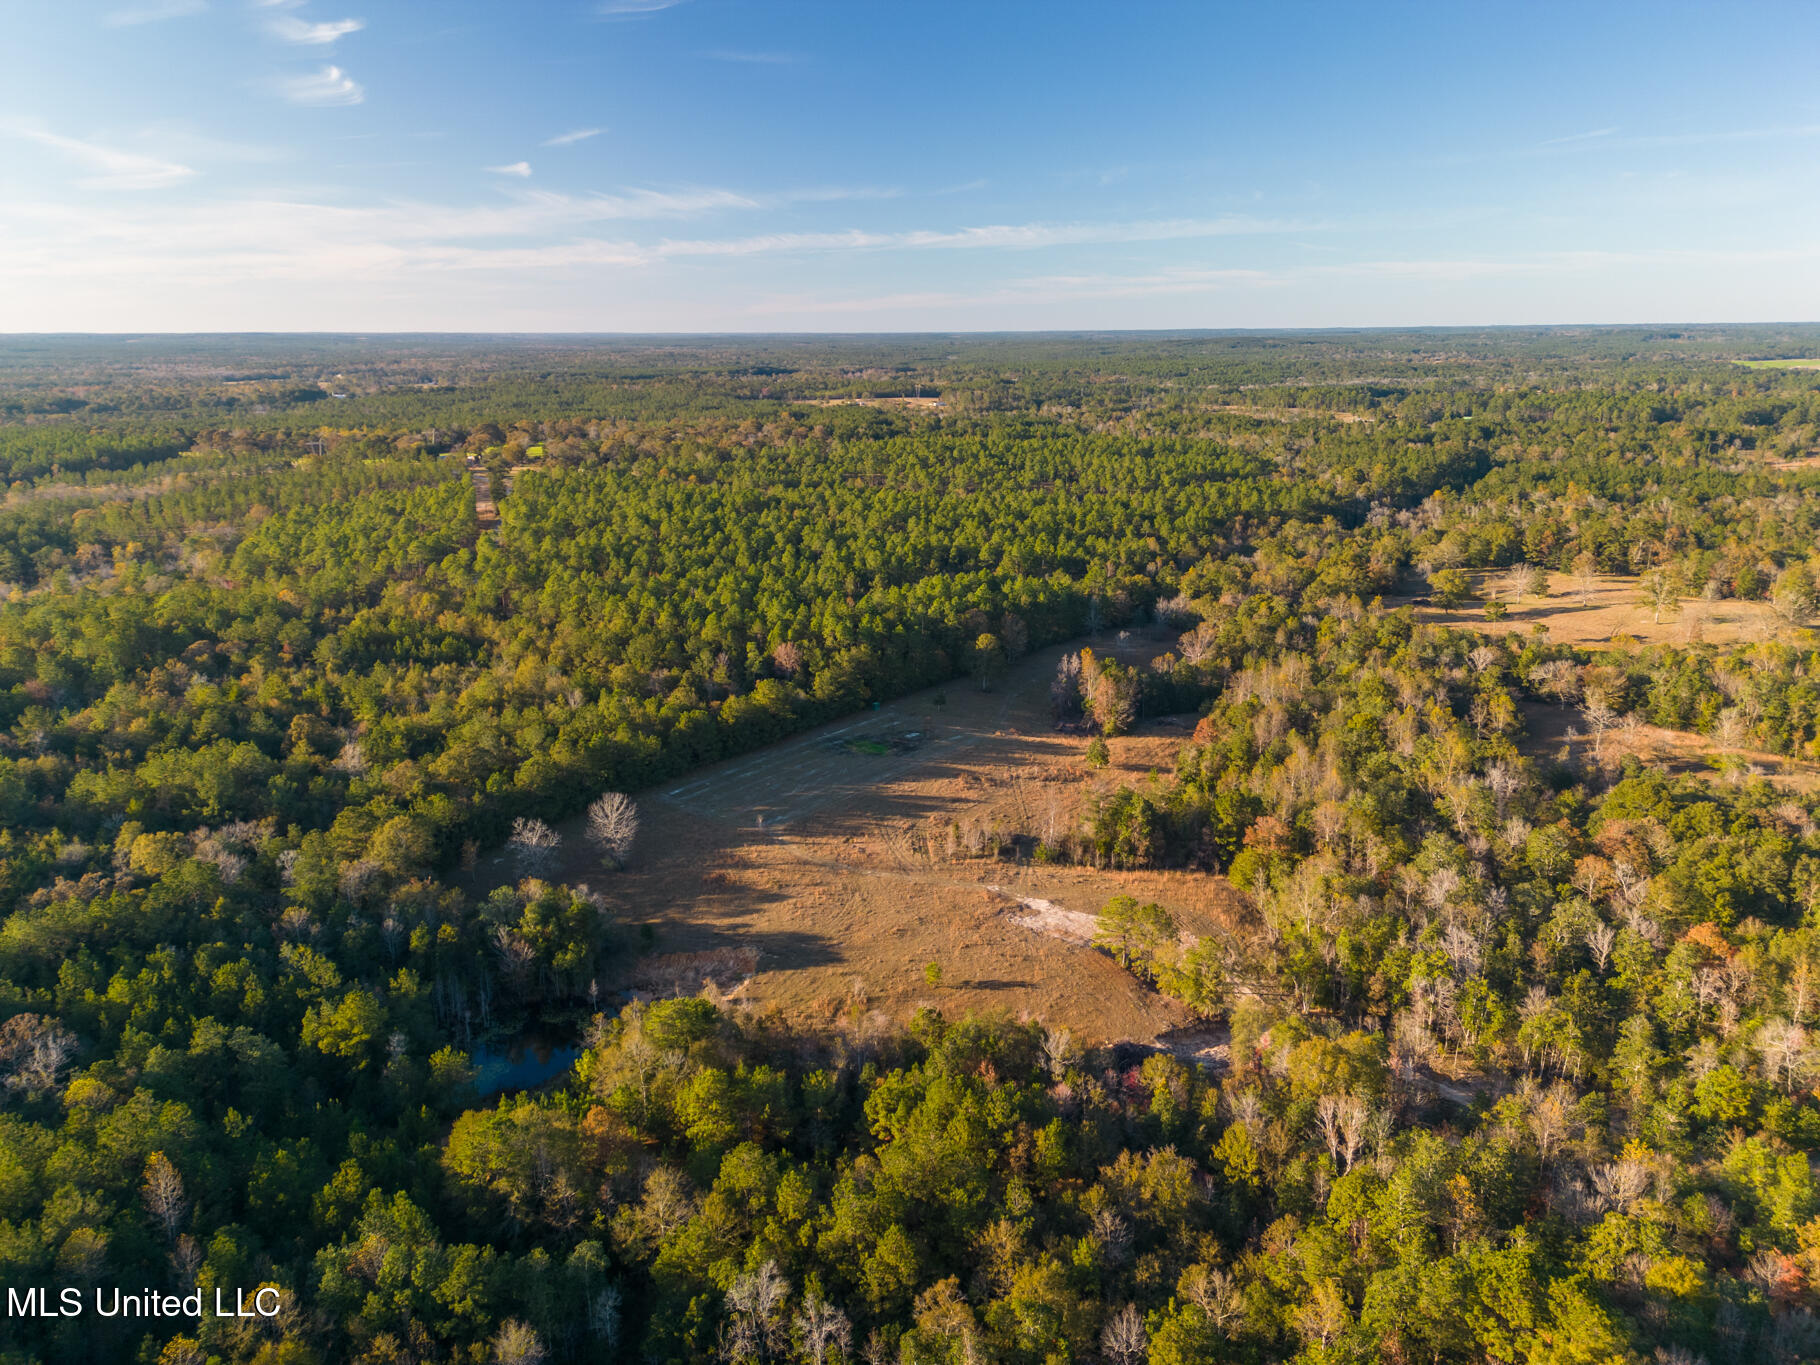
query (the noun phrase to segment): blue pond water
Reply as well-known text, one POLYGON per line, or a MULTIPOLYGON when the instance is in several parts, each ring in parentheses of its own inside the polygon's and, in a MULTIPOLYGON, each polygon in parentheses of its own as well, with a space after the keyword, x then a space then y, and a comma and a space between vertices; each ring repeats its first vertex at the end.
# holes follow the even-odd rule
POLYGON ((572 1045, 562 1046, 539 1040, 517 1042, 502 1046, 482 1046, 474 1049, 471 1059, 476 1071, 475 1085, 480 1095, 485 1096, 537 1086, 567 1071, 579 1057, 581 1049, 572 1045))

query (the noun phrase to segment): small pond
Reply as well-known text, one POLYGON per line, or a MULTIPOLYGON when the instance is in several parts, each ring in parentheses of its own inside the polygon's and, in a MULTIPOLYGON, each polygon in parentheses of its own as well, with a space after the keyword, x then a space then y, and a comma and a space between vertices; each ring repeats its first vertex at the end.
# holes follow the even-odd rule
POLYGON ((580 1056, 582 1048, 542 1038, 524 1038, 509 1043, 482 1045, 472 1051, 471 1060, 475 1070, 475 1086, 481 1097, 534 1087, 565 1073, 580 1056))

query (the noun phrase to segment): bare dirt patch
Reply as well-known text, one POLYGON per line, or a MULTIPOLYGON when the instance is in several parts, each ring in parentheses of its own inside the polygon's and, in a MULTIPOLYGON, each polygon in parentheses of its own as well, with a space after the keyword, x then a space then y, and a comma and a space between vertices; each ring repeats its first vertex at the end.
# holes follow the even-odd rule
POLYGON ((1010 922, 1026 929, 1080 945, 1089 945, 1097 934, 1097 915, 1068 910, 1054 902, 1033 897, 1019 897, 1003 892, 995 885, 987 889, 1009 896, 1017 912, 1009 914, 1010 922))
MULTIPOLYGON (((660 955, 755 952, 756 966, 739 998, 802 1018, 829 1018, 860 1005, 899 1019, 925 1003, 952 1013, 996 1008, 1068 1028, 1083 1041, 1148 1040, 1191 1021, 1183 1007, 1148 990, 1086 942, 1093 917, 1112 895, 1126 894, 1165 905, 1187 933, 1249 933, 1250 904, 1222 878, 1187 871, 1127 872, 931 852, 931 835, 1079 818, 1082 802, 1121 783, 1161 782, 1186 734, 1181 725, 1155 721, 1110 742, 1112 764, 1098 773, 1084 765, 1087 736, 1058 734, 1049 719, 1048 688, 1061 648, 1023 660, 990 694, 959 683, 918 693, 639 795, 643 825, 629 870, 604 871, 574 821, 565 827, 559 879, 589 884, 623 923, 652 923, 660 955), (931 961, 942 967, 939 988, 924 978, 931 961), (906 749, 889 742, 914 735, 906 749)), ((1095 649, 1142 662, 1167 648, 1167 642, 1135 636, 1095 640, 1095 649)), ((699 991, 700 963, 688 955, 675 959, 677 990, 699 991)), ((492 882, 512 875, 502 856, 482 870, 492 882)), ((645 981, 602 982, 613 989, 650 989, 647 966, 645 981)))
MULTIPOLYGON (((1718 644, 1750 643, 1775 637, 1781 625, 1769 603, 1736 599, 1713 600, 1682 598, 1679 612, 1655 621, 1653 611, 1641 601, 1641 581, 1635 577, 1600 576, 1584 598, 1570 574, 1549 574, 1549 598, 1507 602, 1508 614, 1502 621, 1487 621, 1483 601, 1450 610, 1432 605, 1414 605, 1419 618, 1438 624, 1466 627, 1492 635, 1531 632, 1536 625, 1545 626, 1552 641, 1581 646, 1635 643, 1690 644, 1704 642, 1718 644)), ((1385 597, 1386 607, 1412 606, 1419 600, 1413 596, 1385 597)), ((1498 573, 1474 574, 1475 591, 1498 573)))

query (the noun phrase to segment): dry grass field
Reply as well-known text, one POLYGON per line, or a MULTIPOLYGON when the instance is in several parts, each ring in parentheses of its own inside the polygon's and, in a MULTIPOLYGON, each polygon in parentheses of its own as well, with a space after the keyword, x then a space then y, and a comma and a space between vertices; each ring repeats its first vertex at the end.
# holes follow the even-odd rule
MULTIPOLYGON (((1145 989, 1088 944, 1096 911, 1117 893, 1159 901, 1193 934, 1254 933, 1250 904, 1222 878, 1187 871, 1121 872, 965 854, 971 836, 986 830, 1025 832, 1072 826, 1096 791, 1166 779, 1193 718, 1164 718, 1110 743, 1112 766, 1096 773, 1085 765, 1086 736, 1057 733, 1049 717, 1048 688, 1061 648, 1024 659, 990 694, 960 682, 924 691, 693 774, 640 795, 641 833, 628 870, 603 869, 576 819, 563 828, 562 855, 553 876, 592 887, 625 923, 652 925, 657 942, 614 987, 659 996, 709 988, 805 1020, 878 1013, 899 1020, 926 1003, 954 1012, 997 1007, 1069 1028, 1084 1040, 1163 1039, 1193 1023, 1181 1007, 1145 989), (925 979, 931 962, 942 968, 939 986, 925 979)), ((1482 605, 1453 612, 1418 606, 1421 618, 1498 632, 1546 626, 1552 638, 1576 644, 1752 640, 1774 632, 1766 603, 1686 601, 1680 614, 1655 624, 1633 579, 1602 578, 1585 603, 1567 575, 1553 575, 1548 600, 1524 600, 1500 623, 1485 622, 1482 605)), ((1714 775, 1715 747, 1704 737, 1642 725, 1605 738, 1607 762, 1631 752, 1650 765, 1714 775)), ((1734 767, 1804 790, 1820 789, 1820 767, 1739 751, 1734 767)), ((1526 705, 1530 753, 1557 754, 1579 713, 1526 705)), ((1095 642, 1129 662, 1146 662, 1170 643, 1140 631, 1095 642)), ((482 871, 493 882, 513 875, 503 854, 482 871)))
MULTIPOLYGON (((1060 648, 1027 658, 990 694, 960 682, 918 693, 641 794, 641 835, 628 871, 603 871, 576 821, 563 828, 562 880, 588 883, 629 923, 653 923, 657 945, 621 986, 653 994, 694 993, 710 980, 716 989, 802 1019, 877 1011, 896 1019, 927 1003, 951 1012, 996 1008, 1043 1018, 1087 1041, 1148 1040, 1190 1022, 1183 1008, 1146 990, 1087 942, 1092 916, 1116 893, 1161 902, 1197 935, 1244 932, 1249 905, 1221 878, 1190 872, 1115 872, 924 852, 921 846, 989 827, 1030 830, 1049 818, 1072 822, 1088 792, 1167 773, 1192 721, 1154 721, 1111 743, 1112 765, 1096 774, 1085 766, 1086 736, 1057 734, 1049 718, 1048 689, 1060 648), (924 979, 930 961, 942 968, 939 987, 924 979)), ((1134 635, 1102 638, 1095 648, 1145 662, 1168 643, 1134 635)), ((497 860, 486 872, 501 879, 510 868, 497 860)))
MULTIPOLYGON (((1613 729, 1603 739, 1599 761, 1614 769, 1627 756, 1634 756, 1647 766, 1671 772, 1720 779, 1732 775, 1767 778, 1773 785, 1806 794, 1820 789, 1820 765, 1752 749, 1727 748, 1705 735, 1644 724, 1613 729)), ((1578 709, 1524 702, 1521 708, 1526 728, 1522 751, 1539 758, 1553 758, 1566 748, 1575 761, 1591 761, 1594 748, 1578 709), (1569 729, 1577 733, 1570 740, 1569 729)))
MULTIPOLYGON (((1441 624, 1469 627, 1489 634, 1528 633, 1538 625, 1546 626, 1551 640, 1581 647, 1630 642, 1686 645, 1703 641, 1720 645, 1746 643, 1773 637, 1779 626, 1771 606, 1763 601, 1683 599, 1678 614, 1665 614, 1659 623, 1642 601, 1638 578, 1601 575, 1584 601, 1573 577, 1555 572, 1549 576, 1549 597, 1508 603, 1509 613, 1502 621, 1487 621, 1482 601, 1451 610, 1429 605, 1414 608, 1421 619, 1441 624)), ((1411 605, 1414 596, 1385 598, 1387 608, 1411 605)), ((1475 588, 1492 574, 1474 574, 1475 588)))
POLYGON ((940 396, 894 396, 876 398, 856 397, 825 399, 797 399, 787 400, 792 406, 828 407, 855 405, 885 409, 894 408, 909 410, 933 411, 942 409, 945 405, 940 396))

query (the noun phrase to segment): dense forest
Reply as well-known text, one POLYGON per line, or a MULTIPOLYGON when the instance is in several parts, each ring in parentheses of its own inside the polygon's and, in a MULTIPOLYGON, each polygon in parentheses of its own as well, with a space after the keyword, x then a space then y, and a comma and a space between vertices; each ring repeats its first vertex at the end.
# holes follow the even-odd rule
POLYGON ((0 356, 0 1285, 168 1293, 279 1287, 275 1318, 0 1320, 4 1362, 873 1362, 1488 1362, 1685 1365, 1820 1358, 1820 791, 1729 764, 1678 774, 1604 753, 1604 737, 1643 724, 1800 765, 1820 753, 1820 373, 1738 362, 1820 354, 1820 328, 1693 328, 832 339, 18 338, 0 356), (1250 933, 1194 940, 1161 903, 1106 904, 1096 943, 1140 980, 1230 1033, 1222 1067, 996 1015, 809 1022, 702 998, 632 999, 623 985, 652 934, 585 886, 548 881, 535 834, 544 823, 922 687, 993 676, 1034 649, 1067 644, 1053 693, 1057 724, 1112 738, 1157 716, 1187 716, 1173 770, 1098 798, 1070 825, 1009 831, 971 853, 1229 878, 1255 917, 1250 933), (1689 599, 1748 603, 1767 626, 1752 640, 1570 643, 1492 626, 1556 575, 1626 581, 1658 619, 1689 599), (481 1055, 530 1029, 575 1039, 578 1063, 548 1085, 498 1092, 480 1081, 481 1055), (1164 641, 1147 667, 1117 662, 1096 641, 1141 628, 1164 641), (1566 711, 1589 745, 1537 745, 1536 718, 1566 711), (520 875, 492 885, 475 868, 505 849, 520 875))

